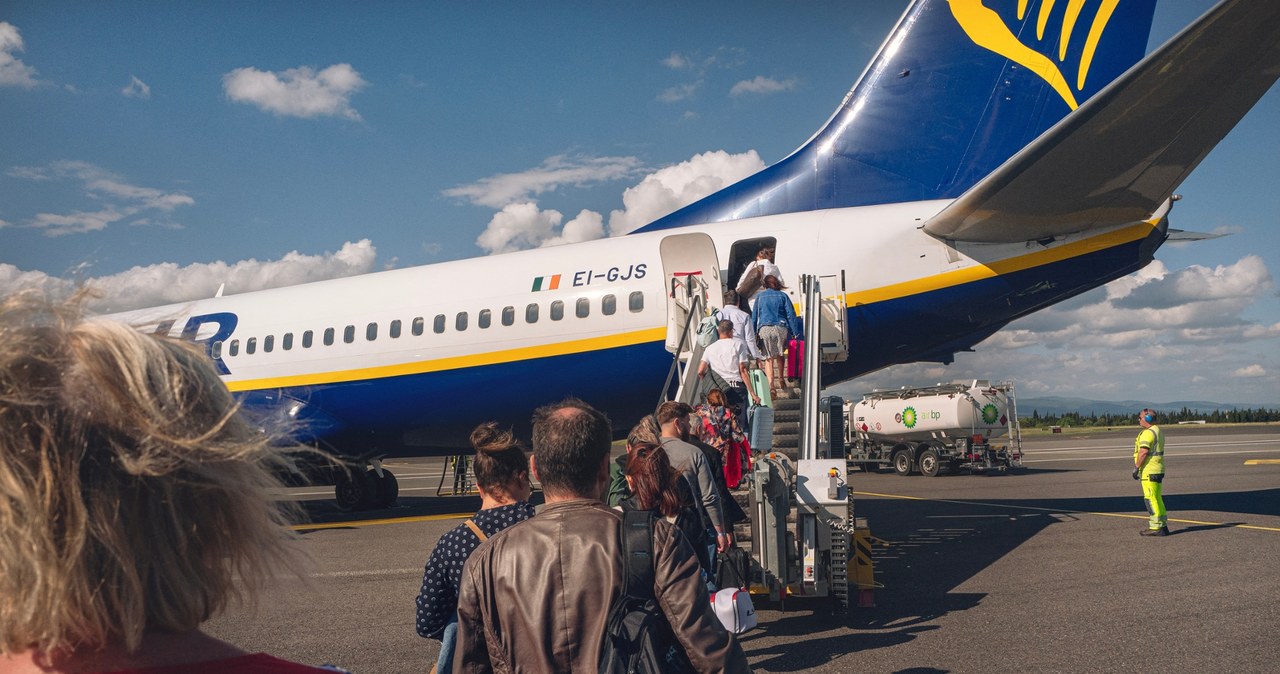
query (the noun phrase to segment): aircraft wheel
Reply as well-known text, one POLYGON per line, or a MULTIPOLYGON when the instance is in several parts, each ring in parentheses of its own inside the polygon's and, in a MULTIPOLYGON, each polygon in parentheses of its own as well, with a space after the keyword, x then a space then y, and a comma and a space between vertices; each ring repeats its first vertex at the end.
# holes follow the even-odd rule
POLYGON ((938 453, 933 449, 927 449, 920 453, 919 462, 920 471, 924 475, 930 477, 935 477, 939 474, 940 468, 940 463, 938 453))
POLYGON ((904 476, 910 475, 912 468, 912 455, 910 450, 906 449, 900 449, 893 456, 893 464, 894 470, 897 475, 904 476))
POLYGON ((372 503, 376 494, 376 488, 371 471, 354 470, 339 470, 335 482, 335 497, 338 507, 345 511, 355 511, 367 509, 372 503))
POLYGON ((394 474, 384 468, 383 473, 383 477, 378 478, 375 471, 368 471, 371 478, 375 481, 376 487, 375 507, 382 508, 389 508, 394 506, 398 497, 398 482, 394 474))

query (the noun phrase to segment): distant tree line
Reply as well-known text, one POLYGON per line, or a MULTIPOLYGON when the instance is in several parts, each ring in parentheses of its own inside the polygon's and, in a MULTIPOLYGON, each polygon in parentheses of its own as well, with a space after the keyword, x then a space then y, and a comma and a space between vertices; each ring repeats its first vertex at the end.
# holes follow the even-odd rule
MULTIPOLYGON (((1174 424, 1185 421, 1204 421, 1208 423, 1243 423, 1280 421, 1280 409, 1234 409, 1203 412, 1185 407, 1175 412, 1157 412, 1156 424, 1174 424)), ((1021 425, 1025 428, 1046 427, 1050 426, 1081 427, 1132 426, 1137 424, 1137 413, 1117 414, 1106 413, 1085 415, 1075 412, 1060 414, 1041 414, 1034 409, 1030 417, 1020 417, 1021 425)))

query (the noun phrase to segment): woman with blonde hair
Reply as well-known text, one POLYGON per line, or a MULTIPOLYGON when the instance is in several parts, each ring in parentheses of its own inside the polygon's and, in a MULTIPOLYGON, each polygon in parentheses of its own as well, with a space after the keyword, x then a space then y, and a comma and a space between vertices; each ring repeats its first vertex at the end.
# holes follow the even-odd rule
POLYGON ((238 598, 250 598, 277 569, 299 571, 292 535, 286 527, 297 507, 271 495, 282 486, 274 472, 285 467, 284 450, 243 420, 203 349, 191 343, 144 334, 117 322, 81 318, 82 293, 71 301, 54 305, 38 293, 26 291, 0 303, 0 670, 7 672, 125 672, 161 667, 166 672, 319 672, 323 670, 245 651, 200 632, 200 625, 238 598))

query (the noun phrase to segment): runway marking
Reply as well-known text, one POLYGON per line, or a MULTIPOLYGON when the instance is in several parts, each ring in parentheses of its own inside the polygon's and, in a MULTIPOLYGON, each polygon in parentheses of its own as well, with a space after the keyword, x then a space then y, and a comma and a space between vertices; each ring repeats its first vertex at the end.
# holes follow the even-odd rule
POLYGON ((290 528, 296 531, 305 531, 379 525, 411 523, 449 519, 462 519, 470 517, 476 513, 473 512, 417 516, 369 520, 320 523, 295 525, 290 528))
MULTIPOLYGON (((1037 511, 1057 514, 1088 515, 1093 515, 1143 520, 1148 521, 1150 516, 1119 513, 1114 513, 1047 508, 1030 506, 1022 506, 974 501, 965 501, 868 492, 856 491, 853 494, 893 499, 923 501, 964 505, 976 505, 996 508, 1037 511)), ((1269 527, 1254 525, 1201 521, 1169 517, 1168 521, 1172 523, 1219 526, 1224 527, 1276 532, 1280 532, 1280 527, 1269 527)))
MULTIPOLYGON (((1261 439, 1257 440, 1226 442, 1174 443, 1166 442, 1166 449, 1198 447, 1233 446, 1243 445, 1276 444, 1280 441, 1273 439, 1261 439)), ((1090 446, 1074 446, 1027 450, 1036 454, 1072 451, 1109 451, 1131 449, 1132 445, 1109 445, 1101 448, 1090 446)))
MULTIPOLYGON (((1243 454, 1253 454, 1270 451, 1280 451, 1280 447, 1275 448, 1268 448, 1247 450, 1216 452, 1170 452, 1166 450, 1166 456, 1178 457, 1201 456, 1213 456, 1243 454)), ((1131 458, 1131 453, 1117 455, 1089 457, 1063 458, 1037 459, 1023 459, 1021 463, 1079 461, 1114 460, 1125 458, 1131 458)))
POLYGON ((1267 465, 1280 464, 1280 459, 1252 459, 1244 462, 1245 465, 1267 465))
POLYGON ((307 578, 336 578, 376 576, 407 575, 412 575, 416 576, 424 572, 422 568, 409 568, 407 569, 387 569, 363 571, 350 571, 324 572, 308 574, 307 578))

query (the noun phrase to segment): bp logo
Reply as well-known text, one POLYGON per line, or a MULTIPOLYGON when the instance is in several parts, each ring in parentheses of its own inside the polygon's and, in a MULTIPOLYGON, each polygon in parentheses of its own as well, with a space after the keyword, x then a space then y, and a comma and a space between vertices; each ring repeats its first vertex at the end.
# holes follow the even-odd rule
POLYGON ((901 415, 901 422, 908 428, 914 428, 917 422, 917 413, 914 407, 906 407, 901 415))
POLYGON ((993 424, 997 421, 999 414, 998 408, 993 404, 988 403, 982 408, 981 413, 983 421, 987 424, 993 424))

